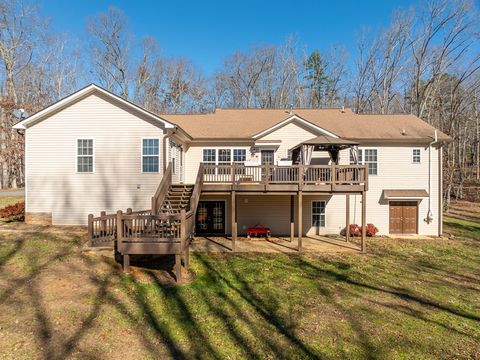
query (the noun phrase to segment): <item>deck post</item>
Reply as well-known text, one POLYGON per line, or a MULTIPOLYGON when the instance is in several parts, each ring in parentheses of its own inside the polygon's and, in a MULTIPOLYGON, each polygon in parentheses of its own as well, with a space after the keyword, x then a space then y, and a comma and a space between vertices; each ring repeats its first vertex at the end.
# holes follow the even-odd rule
POLYGON ((123 237, 123 232, 122 215, 122 211, 120 210, 117 211, 116 222, 117 228, 116 235, 117 247, 117 251, 122 254, 123 252, 123 243, 122 245, 123 237))
POLYGON ((93 214, 89 214, 88 217, 88 246, 91 247, 93 246, 93 214))
POLYGON ((189 268, 189 256, 190 258, 189 250, 189 246, 187 246, 184 252, 184 265, 187 271, 189 268))
POLYGON ((302 212, 303 208, 302 201, 302 191, 298 191, 298 220, 297 218, 298 226, 298 251, 301 251, 302 247, 302 239, 303 217, 302 212))
POLYGON ((231 196, 231 221, 232 241, 232 251, 235 252, 236 248, 237 233, 237 229, 236 208, 236 191, 232 191, 231 196))
POLYGON ((155 215, 157 213, 156 204, 156 199, 157 198, 153 197, 151 199, 151 207, 152 215, 155 215))
POLYGON ((350 240, 350 228, 349 230, 350 224, 350 196, 348 193, 346 196, 346 241, 349 242, 350 240))
POLYGON ((365 253, 366 251, 366 192, 364 191, 362 191, 362 229, 361 248, 362 252, 365 253))
POLYGON ((181 254, 175 254, 175 271, 176 281, 177 283, 181 283, 182 282, 181 263, 181 254))
POLYGON ((290 198, 290 242, 293 242, 294 236, 294 199, 294 195, 291 195, 290 198))
MULTIPOLYGON (((100 225, 101 223, 101 232, 102 236, 104 236, 106 232, 106 220, 104 219, 102 219, 100 225)), ((101 211, 101 214, 100 214, 102 218, 106 216, 106 212, 105 211, 101 211)))
POLYGON ((123 270, 126 274, 127 273, 129 272, 130 262, 130 258, 129 254, 123 254, 123 270))

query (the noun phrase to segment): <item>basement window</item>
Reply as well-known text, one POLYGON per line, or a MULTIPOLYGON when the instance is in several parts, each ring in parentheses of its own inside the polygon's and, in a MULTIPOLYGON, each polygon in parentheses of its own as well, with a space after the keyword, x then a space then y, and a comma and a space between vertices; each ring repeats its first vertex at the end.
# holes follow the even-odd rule
POLYGON ((94 173, 94 143, 93 139, 77 139, 77 164, 76 168, 78 173, 94 173))
POLYGON ((147 173, 159 173, 159 138, 143 138, 142 141, 142 172, 147 173))
POLYGON ((316 227, 317 228, 321 227, 325 227, 325 213, 326 205, 325 201, 312 201, 311 209, 312 221, 312 227, 316 227))

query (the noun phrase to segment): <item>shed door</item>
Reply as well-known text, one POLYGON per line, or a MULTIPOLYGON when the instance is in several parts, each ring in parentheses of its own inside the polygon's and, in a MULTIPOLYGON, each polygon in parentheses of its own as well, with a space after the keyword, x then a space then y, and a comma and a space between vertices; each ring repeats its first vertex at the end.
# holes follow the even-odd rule
POLYGON ((390 234, 413 234, 417 233, 417 225, 418 221, 417 217, 418 211, 418 203, 413 201, 390 201, 390 234))

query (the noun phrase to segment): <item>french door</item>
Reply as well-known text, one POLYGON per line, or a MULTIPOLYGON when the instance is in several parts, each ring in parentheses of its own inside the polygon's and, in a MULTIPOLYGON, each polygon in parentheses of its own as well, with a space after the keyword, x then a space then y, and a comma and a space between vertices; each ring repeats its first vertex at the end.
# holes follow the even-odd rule
POLYGON ((196 219, 196 234, 225 234, 225 201, 200 201, 198 205, 196 219))

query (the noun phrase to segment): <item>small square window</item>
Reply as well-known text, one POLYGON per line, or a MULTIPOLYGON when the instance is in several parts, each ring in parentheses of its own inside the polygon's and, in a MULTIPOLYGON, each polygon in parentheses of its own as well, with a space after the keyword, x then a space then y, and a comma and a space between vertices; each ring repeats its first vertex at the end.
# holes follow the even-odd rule
POLYGON ((413 149, 412 152, 412 163, 417 164, 421 163, 421 150, 419 149, 413 149))

